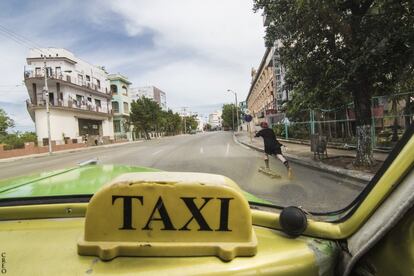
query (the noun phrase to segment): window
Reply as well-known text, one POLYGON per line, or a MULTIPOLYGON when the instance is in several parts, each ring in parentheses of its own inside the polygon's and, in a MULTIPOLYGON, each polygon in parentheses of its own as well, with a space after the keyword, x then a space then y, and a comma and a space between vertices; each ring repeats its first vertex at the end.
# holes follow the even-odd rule
POLYGON ((55 69, 56 77, 61 77, 62 73, 61 72, 61 67, 56 67, 55 69))
POLYGON ((112 103, 112 108, 114 113, 119 113, 119 103, 115 101, 113 102, 112 103))
POLYGON ((83 103, 83 96, 79 95, 76 95, 76 104, 79 108, 83 103))
POLYGON ((88 75, 84 76, 86 77, 86 81, 90 82, 88 81, 90 81, 90 76, 88 75))
POLYGON ((129 113, 129 104, 126 102, 124 102, 123 105, 123 109, 124 113, 129 113))
POLYGON ((81 85, 83 84, 83 76, 80 74, 78 74, 78 84, 81 85))
POLYGON ((35 76, 41 76, 41 68, 40 67, 36 67, 35 70, 35 76))
POLYGON ((114 128, 114 132, 121 132, 121 125, 120 121, 116 120, 117 121, 113 121, 114 128))
POLYGON ((95 99, 95 106, 101 108, 101 100, 97 99, 95 99))
POLYGON ((100 80, 95 80, 97 81, 97 86, 99 90, 101 88, 100 84, 100 80))
POLYGON ((127 90, 127 88, 124 84, 122 87, 122 94, 126 96, 128 95, 127 90))
POLYGON ((117 94, 118 92, 117 85, 112 85, 110 86, 111 88, 111 93, 113 94, 117 94))

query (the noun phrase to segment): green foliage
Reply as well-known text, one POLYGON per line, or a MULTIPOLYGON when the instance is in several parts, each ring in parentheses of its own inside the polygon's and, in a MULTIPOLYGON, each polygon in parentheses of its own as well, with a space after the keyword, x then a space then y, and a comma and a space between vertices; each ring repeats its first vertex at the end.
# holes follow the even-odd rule
POLYGON ((32 142, 37 143, 37 137, 35 133, 33 132, 29 132, 21 133, 15 132, 17 133, 8 134, 0 136, 0 144, 5 144, 4 149, 7 150, 22 148, 24 148, 24 143, 28 142, 32 142))
POLYGON ((37 143, 37 136, 35 132, 25 132, 19 135, 23 142, 33 142, 37 143))
MULTIPOLYGON (((222 123, 223 127, 228 127, 233 128, 233 118, 234 120, 234 128, 238 127, 237 126, 237 115, 236 109, 234 104, 224 104, 222 110, 222 123)), ((241 113, 240 108, 238 107, 239 116, 241 113)))
POLYGON ((293 101, 290 107, 290 111, 318 107, 332 108, 342 105, 350 100, 354 100, 358 125, 370 124, 370 100, 372 95, 390 93, 394 91, 397 84, 403 82, 405 86, 412 75, 412 70, 414 62, 414 2, 410 0, 396 1, 379 0, 343 1, 298 1, 282 0, 278 1, 260 0, 254 0, 254 10, 262 9, 271 22, 266 30, 266 45, 271 47, 276 39, 280 40, 283 46, 279 50, 281 61, 286 70, 286 79, 288 84, 294 91, 293 101))
POLYGON ((273 125, 273 130, 275 133, 277 137, 284 138, 285 136, 285 126, 282 124, 276 124, 278 125, 273 125))
POLYGON ((175 135, 180 133, 182 124, 182 120, 178 113, 173 113, 171 109, 167 111, 168 112, 162 111, 162 120, 161 127, 166 134, 169 135, 175 135))
POLYGON ((132 124, 135 128, 135 131, 141 131, 145 133, 148 140, 149 138, 149 132, 163 132, 169 135, 175 135, 180 133, 182 126, 182 122, 181 118, 178 113, 174 113, 170 110, 164 112, 158 104, 159 103, 147 98, 143 97, 131 103, 131 107, 130 118, 128 124, 132 124))
POLYGON ((7 116, 6 112, 2 109, 0 107, 0 136, 8 135, 7 134, 7 129, 13 127, 14 127, 14 122, 11 118, 7 116))
POLYGON ((290 124, 288 128, 288 136, 289 138, 302 139, 310 139, 310 128, 309 124, 305 123, 300 123, 296 124, 290 124))
MULTIPOLYGON (((196 130, 198 125, 198 123, 195 116, 186 116, 185 119, 185 121, 187 133, 191 133, 192 130, 196 130)), ((184 121, 184 118, 183 119, 184 121)))
POLYGON ((147 98, 143 97, 137 100, 132 102, 131 105, 130 120, 134 127, 139 130, 145 133, 148 140, 150 138, 148 133, 155 130, 161 119, 161 109, 157 102, 147 98))

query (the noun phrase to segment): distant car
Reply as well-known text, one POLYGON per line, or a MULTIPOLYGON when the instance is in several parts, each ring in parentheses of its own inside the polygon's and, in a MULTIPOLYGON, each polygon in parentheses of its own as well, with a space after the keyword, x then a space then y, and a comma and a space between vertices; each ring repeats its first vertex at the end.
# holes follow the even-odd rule
POLYGON ((191 129, 190 134, 196 134, 198 132, 196 130, 192 130, 191 129))

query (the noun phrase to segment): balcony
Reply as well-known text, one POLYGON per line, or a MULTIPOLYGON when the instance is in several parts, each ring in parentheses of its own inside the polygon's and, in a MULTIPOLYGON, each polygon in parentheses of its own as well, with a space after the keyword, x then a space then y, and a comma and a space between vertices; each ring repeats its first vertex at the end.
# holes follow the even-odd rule
MULTIPOLYGON (((73 87, 99 96, 103 96, 107 98, 112 98, 112 93, 105 86, 105 88, 90 81, 82 80, 76 78, 72 78, 71 74, 61 73, 58 74, 54 73, 48 76, 48 80, 56 80, 60 81, 64 84, 66 84, 73 87)), ((44 72, 25 71, 24 76, 25 82, 30 79, 44 80, 44 72)))
MULTIPOLYGON (((58 110, 75 112, 93 115, 108 117, 113 117, 113 111, 104 106, 99 106, 92 104, 88 102, 85 103, 74 100, 68 100, 66 101, 58 100, 57 103, 50 103, 50 108, 58 110)), ((46 108, 46 104, 45 101, 40 102, 36 105, 32 104, 29 100, 26 100, 26 104, 30 115, 34 120, 34 116, 32 116, 33 110, 46 108)))

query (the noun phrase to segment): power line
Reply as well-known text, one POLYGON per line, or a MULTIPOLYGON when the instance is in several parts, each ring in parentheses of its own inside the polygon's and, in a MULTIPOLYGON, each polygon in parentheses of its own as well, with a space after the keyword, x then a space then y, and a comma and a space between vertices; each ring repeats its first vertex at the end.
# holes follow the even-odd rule
POLYGON ((45 55, 50 54, 52 53, 46 49, 47 53, 43 50, 42 50, 40 45, 25 37, 16 33, 11 30, 0 24, 0 34, 1 34, 5 37, 10 39, 17 43, 26 48, 33 49, 34 49, 45 55))

